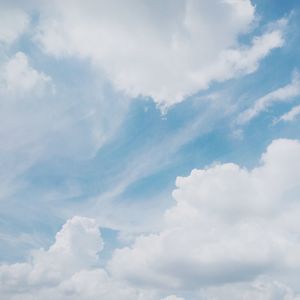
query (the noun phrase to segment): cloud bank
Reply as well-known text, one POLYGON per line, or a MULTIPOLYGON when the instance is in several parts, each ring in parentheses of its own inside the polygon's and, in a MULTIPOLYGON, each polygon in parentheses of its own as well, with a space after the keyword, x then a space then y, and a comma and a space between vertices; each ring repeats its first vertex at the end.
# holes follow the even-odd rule
POLYGON ((177 188, 173 193, 177 204, 165 213, 165 228, 158 234, 139 237, 131 247, 116 250, 109 264, 109 268, 115 277, 129 280, 133 284, 141 286, 150 286, 162 289, 187 290, 197 290, 202 287, 237 283, 242 281, 249 282, 263 275, 273 276, 279 280, 289 281, 289 277, 296 276, 300 261, 299 252, 300 243, 298 238, 299 218, 298 219, 300 188, 299 180, 300 172, 300 142, 291 140, 275 140, 263 155, 259 166, 250 171, 231 163, 218 165, 201 170, 193 170, 188 177, 178 177, 176 182, 177 188))
POLYGON ((165 212, 165 226, 159 233, 139 236, 131 246, 114 250, 112 257, 104 267, 100 267, 98 255, 103 248, 103 241, 96 222, 92 219, 77 217, 68 220, 56 236, 54 244, 47 250, 38 250, 33 252, 29 262, 0 266, 0 289, 4 299, 116 299, 163 300, 202 299, 242 299, 295 300, 299 299, 299 288, 298 284, 300 260, 299 224, 300 170, 300 141, 281 139, 272 142, 262 156, 260 165, 250 171, 232 163, 220 164, 199 170, 194 169, 188 177, 178 177, 173 195, 176 204, 165 212), (189 297, 183 296, 186 291, 191 292, 189 297))
POLYGON ((64 224, 62 228, 57 234, 53 245, 47 250, 41 249, 33 252, 29 262, 10 265, 4 265, 0 266, 0 281, 1 299, 5 300, 16 299, 24 300, 43 299, 54 299, 60 300, 72 299, 89 300, 98 299, 117 300, 148 299, 139 295, 136 290, 111 279, 107 272, 99 267, 98 254, 103 248, 103 241, 100 234, 97 223, 92 219, 80 217, 73 217, 64 224))

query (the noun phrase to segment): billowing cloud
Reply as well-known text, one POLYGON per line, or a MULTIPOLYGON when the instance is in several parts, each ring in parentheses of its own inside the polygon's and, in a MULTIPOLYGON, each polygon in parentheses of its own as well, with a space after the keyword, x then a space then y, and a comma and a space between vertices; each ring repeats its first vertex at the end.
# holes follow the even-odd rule
POLYGON ((244 111, 238 116, 237 123, 241 125, 249 122, 263 112, 273 105, 280 102, 286 102, 290 101, 296 97, 300 95, 300 76, 298 72, 294 72, 292 80, 290 83, 263 96, 255 101, 251 107, 244 111))
POLYGON ((47 282, 57 283, 63 278, 69 277, 73 274, 82 269, 89 268, 97 263, 97 252, 102 250, 103 246, 103 242, 96 222, 91 219, 80 217, 74 217, 65 223, 61 230, 57 233, 54 244, 47 250, 42 249, 32 252, 31 263, 17 264, 9 266, 1 266, 1 284, 7 289, 14 290, 16 284, 18 284, 22 279, 31 285, 41 284, 47 282), (5 280, 10 277, 10 271, 13 271, 15 276, 15 282, 5 280))
MULTIPOLYGON (((32 299, 43 300, 53 299, 62 300, 97 300, 101 299, 110 300, 156 300, 160 299, 158 295, 150 291, 134 288, 124 283, 113 279, 106 270, 99 266, 99 252, 101 254, 104 244, 97 223, 93 219, 75 216, 64 224, 62 228, 56 235, 55 242, 46 250, 42 249, 33 251, 29 262, 9 265, 0 265, 0 285, 1 299, 6 300, 34 300, 32 299)), ((164 300, 183 300, 174 296, 170 296, 164 300)))
POLYGON ((101 1, 89 0, 84 2, 78 0, 74 1, 52 1, 50 6, 45 6, 41 14, 36 39, 47 53, 60 57, 69 56, 78 56, 82 58, 87 58, 96 66, 102 70, 113 83, 115 87, 132 97, 140 95, 152 97, 160 107, 167 107, 182 100, 187 96, 207 87, 214 81, 222 81, 243 74, 254 72, 257 68, 260 61, 273 49, 283 46, 282 22, 272 27, 260 36, 254 38, 249 45, 239 43, 239 37, 249 32, 255 17, 255 9, 250 0, 237 1, 233 0, 206 0, 198 1, 190 0, 162 1, 143 1, 131 0, 120 3, 119 1, 101 1))
POLYGON ((177 188, 173 194, 177 204, 165 212, 165 226, 159 233, 139 236, 131 246, 114 250, 112 258, 105 267, 101 267, 99 257, 104 244, 96 222, 92 218, 74 217, 66 222, 56 236, 55 241, 47 250, 42 249, 33 251, 28 262, 0 266, 0 290, 4 300, 35 299, 56 299, 63 300, 72 299, 95 300, 101 298, 111 300, 183 300, 187 297, 175 296, 188 291, 191 298, 204 300, 213 299, 232 300, 239 299, 298 300, 299 296, 297 288, 300 262, 299 224, 300 170, 300 141, 281 139, 272 142, 263 155, 259 166, 249 171, 234 164, 219 164, 200 170, 193 170, 188 177, 178 177, 176 182, 177 188))
POLYGON ((163 289, 172 289, 197 290, 211 285, 215 286, 243 281, 250 282, 258 276, 269 275, 287 279, 298 267, 300 263, 299 253, 300 245, 298 237, 299 220, 300 174, 300 141, 282 139, 274 141, 263 155, 260 165, 251 171, 230 163, 217 165, 201 170, 193 170, 188 177, 178 177, 176 182, 177 188, 173 194, 177 204, 165 213, 165 227, 160 233, 139 237, 131 247, 116 250, 109 264, 109 268, 115 277, 125 279, 138 286, 150 286, 163 289))
POLYGON ((0 286, 2 299, 97 299, 102 298, 111 300, 124 299, 135 299, 135 294, 131 290, 114 283, 103 269, 97 268, 98 262, 98 253, 103 249, 103 242, 96 222, 92 219, 80 217, 74 217, 68 220, 57 234, 54 244, 47 250, 41 249, 32 253, 31 261, 27 263, 0 266, 0 286))

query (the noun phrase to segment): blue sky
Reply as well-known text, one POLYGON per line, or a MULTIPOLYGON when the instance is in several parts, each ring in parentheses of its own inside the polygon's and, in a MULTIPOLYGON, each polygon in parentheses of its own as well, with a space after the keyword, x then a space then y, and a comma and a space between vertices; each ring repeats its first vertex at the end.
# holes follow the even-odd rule
MULTIPOLYGON (((258 299, 287 299, 299 299, 300 285, 293 280, 297 273, 289 263, 299 264, 293 250, 300 246, 287 237, 294 234, 294 227, 272 223, 261 199, 258 209, 252 196, 280 203, 287 198, 299 201, 300 189, 296 179, 299 165, 287 159, 299 159, 300 119, 300 42, 299 25, 300 7, 298 1, 245 0, 209 1, 138 1, 110 2, 89 0, 85 3, 80 0, 50 3, 1 1, 0 26, 0 88, 2 128, 0 132, 2 143, 0 150, 0 264, 0 288, 7 299, 70 299, 63 286, 68 285, 75 299, 126 299, 155 300, 224 299, 224 290, 230 299, 241 299, 242 295, 258 299), (257 225, 277 233, 268 245, 262 244, 271 257, 285 248, 288 263, 274 264, 264 257, 252 255, 247 266, 237 263, 249 257, 240 249, 234 258, 222 258, 218 252, 209 259, 201 252, 211 246, 207 240, 223 240, 218 247, 241 249, 250 241, 239 237, 248 219, 255 239, 260 241, 253 228, 257 225), (244 217, 237 226, 217 220, 212 224, 211 207, 214 212, 232 210, 244 217), (80 282, 99 282, 100 288, 91 293, 75 289, 72 284, 80 282), (199 242, 197 235, 184 233, 205 230, 206 226, 217 229, 216 234, 199 242), (55 268, 58 279, 50 272, 51 264, 59 264, 60 260, 69 262, 70 273, 55 268), (7 280, 18 262, 24 269, 13 286, 7 280), (176 263, 167 262, 163 254, 147 249, 153 247, 167 253, 176 248, 176 263), (221 174, 231 162, 240 168, 227 177, 221 174), (119 293, 101 291, 101 285, 115 286, 119 293), (229 272, 215 277, 216 268, 210 261, 229 272), (276 196, 271 193, 273 182, 277 182, 281 189, 276 196), (224 198, 224 204, 215 207, 213 197, 224 198), (231 199, 236 197, 246 202, 244 209, 231 199), (278 177, 263 175, 278 167, 278 177), (171 234, 175 229, 183 234, 182 241, 171 234), (222 239, 235 232, 237 241, 222 239), (284 245, 273 247, 275 240, 285 241, 284 245), (246 208, 254 214, 244 216, 241 211, 246 208), (154 260, 161 264, 161 272, 155 264, 146 265, 154 260), (279 181, 280 175, 290 179, 288 183, 279 181), (227 186, 242 187, 234 193, 227 186), (136 259, 140 258, 129 267, 125 262, 136 259), (255 288, 262 281, 266 290, 255 288), (195 260, 190 249, 198 249, 195 260), (64 248, 68 256, 60 258, 64 248), (91 256, 95 250, 97 258, 91 256)), ((280 222, 290 213, 288 204, 282 203, 280 222)), ((296 204, 293 213, 300 213, 296 204)))

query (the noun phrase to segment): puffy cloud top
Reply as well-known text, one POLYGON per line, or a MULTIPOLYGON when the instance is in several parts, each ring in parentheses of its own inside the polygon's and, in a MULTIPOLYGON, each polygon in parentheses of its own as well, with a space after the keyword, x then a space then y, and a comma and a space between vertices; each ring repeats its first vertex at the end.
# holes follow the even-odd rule
MULTIPOLYGON (((107 271, 99 266, 99 254, 102 250, 104 245, 97 223, 94 219, 76 216, 67 221, 56 235, 54 243, 46 250, 42 249, 34 251, 31 256, 30 262, 7 265, 0 265, 0 287, 1 299, 6 300, 46 300, 50 299, 63 300, 97 300, 101 299, 110 300, 156 300, 161 299, 157 294, 137 289, 132 287, 112 278, 107 271)), ((172 296, 167 300, 183 300, 172 296)))
POLYGON ((180 289, 198 289, 202 286, 234 283, 242 281, 250 281, 260 275, 274 275, 275 270, 286 270, 275 276, 288 278, 300 264, 298 252, 300 248, 298 236, 299 220, 298 216, 300 191, 299 177, 300 173, 300 142, 291 140, 276 140, 269 146, 258 167, 250 171, 233 164, 221 164, 201 170, 193 170, 188 177, 178 177, 176 182, 177 188, 173 194, 177 204, 165 213, 165 227, 160 233, 138 238, 132 247, 116 250, 109 268, 115 276, 126 279, 137 285, 150 285, 154 287, 180 289))
POLYGON ((0 290, 4 300, 34 299, 54 299, 65 300, 69 299, 146 300, 185 300, 173 294, 162 299, 162 295, 190 291, 196 299, 218 299, 226 300, 241 299, 298 300, 297 288, 300 262, 299 252, 300 248, 298 229, 300 225, 298 214, 299 210, 300 184, 300 141, 282 139, 273 141, 262 156, 260 165, 252 170, 242 168, 235 164, 220 164, 200 170, 193 170, 188 177, 178 177, 176 183, 177 187, 173 194, 176 204, 165 213, 165 227, 157 234, 139 236, 131 246, 114 250, 112 258, 104 269, 100 267, 98 256, 103 247, 103 242, 95 220, 81 217, 74 217, 66 222, 58 233, 52 246, 47 250, 41 249, 33 252, 29 262, 0 266, 0 290))

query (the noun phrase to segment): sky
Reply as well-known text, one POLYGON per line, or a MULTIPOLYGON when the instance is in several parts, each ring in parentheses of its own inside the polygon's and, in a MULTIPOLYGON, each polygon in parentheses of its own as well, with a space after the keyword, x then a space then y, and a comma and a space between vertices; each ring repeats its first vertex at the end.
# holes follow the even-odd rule
POLYGON ((300 1, 244 0, 130 0, 122 1, 84 0, 44 1, 0 0, 0 288, 1 300, 224 300, 300 300, 300 294, 300 136, 300 1))

